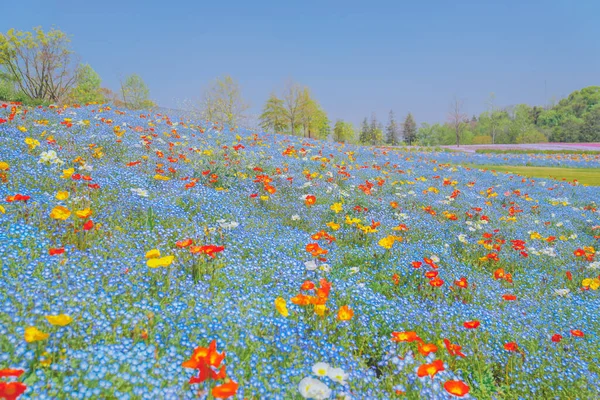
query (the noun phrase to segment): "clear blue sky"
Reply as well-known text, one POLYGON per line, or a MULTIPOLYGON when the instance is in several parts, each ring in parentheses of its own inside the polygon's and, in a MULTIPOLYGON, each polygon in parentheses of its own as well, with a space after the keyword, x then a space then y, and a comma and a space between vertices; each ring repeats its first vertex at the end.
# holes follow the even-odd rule
POLYGON ((373 112, 383 121, 391 108, 401 118, 411 111, 419 123, 444 121, 453 95, 464 100, 467 114, 477 114, 485 109, 485 100, 495 91, 498 105, 511 105, 519 103, 545 104, 545 80, 548 100, 567 95, 572 91, 590 85, 600 85, 600 0, 537 0, 335 1, 331 0, 309 1, 214 0, 162 1, 13 0, 3 2, 0 18, 0 32, 12 27, 24 30, 40 25, 45 28, 56 27, 72 35, 74 48, 84 62, 90 63, 103 79, 103 85, 116 89, 120 78, 134 72, 140 74, 150 87, 152 98, 161 105, 175 107, 184 99, 197 99, 208 82, 219 75, 230 74, 239 80, 254 112, 258 112, 271 91, 280 91, 288 77, 309 86, 332 120, 342 118, 356 123, 373 112))

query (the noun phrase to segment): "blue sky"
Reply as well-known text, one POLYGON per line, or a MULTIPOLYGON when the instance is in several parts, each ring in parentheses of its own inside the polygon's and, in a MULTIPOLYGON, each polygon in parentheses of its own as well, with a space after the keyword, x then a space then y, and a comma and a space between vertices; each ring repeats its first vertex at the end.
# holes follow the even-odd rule
POLYGON ((340 118, 357 123, 374 111, 380 120, 386 120, 390 108, 401 118, 411 111, 419 122, 441 122, 445 120, 451 100, 455 95, 463 100, 467 114, 483 112, 489 93, 495 92, 498 105, 541 104, 586 86, 600 85, 600 1, 549 0, 461 1, 333 1, 236 1, 115 1, 32 0, 4 2, 0 19, 0 32, 12 27, 27 30, 40 25, 44 28, 56 27, 72 35, 72 45, 83 61, 89 63, 102 77, 104 86, 116 89, 120 78, 134 72, 142 76, 150 88, 152 98, 162 106, 175 107, 185 99, 198 99, 203 88, 218 75, 229 74, 238 79, 254 113, 258 113, 269 93, 280 90, 290 78, 309 87, 333 120, 340 118))

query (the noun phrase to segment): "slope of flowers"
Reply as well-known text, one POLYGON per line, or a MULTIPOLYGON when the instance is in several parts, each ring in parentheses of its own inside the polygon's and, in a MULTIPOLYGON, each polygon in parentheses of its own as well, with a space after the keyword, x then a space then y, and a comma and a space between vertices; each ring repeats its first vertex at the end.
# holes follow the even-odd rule
POLYGON ((11 104, 0 109, 0 398, 236 398, 255 399, 326 398, 367 399, 410 398, 598 398, 600 256, 596 252, 600 232, 599 189, 552 181, 522 179, 450 166, 431 153, 403 153, 397 149, 361 148, 284 136, 261 134, 99 106, 27 109, 11 104))

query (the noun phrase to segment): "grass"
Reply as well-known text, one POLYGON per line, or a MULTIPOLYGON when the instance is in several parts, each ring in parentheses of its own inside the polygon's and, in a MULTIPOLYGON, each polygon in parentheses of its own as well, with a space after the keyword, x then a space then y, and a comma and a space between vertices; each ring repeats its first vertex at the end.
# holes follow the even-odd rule
POLYGON ((463 166, 475 169, 485 169, 499 172, 512 173, 527 177, 542 178, 571 181, 577 180, 579 183, 594 186, 600 186, 600 168, 574 168, 552 167, 519 166, 503 165, 482 165, 468 164, 463 166))
POLYGON ((577 154, 596 155, 600 155, 600 150, 565 150, 567 149, 559 150, 548 150, 526 149, 478 149, 474 152, 478 153, 501 154, 577 154))

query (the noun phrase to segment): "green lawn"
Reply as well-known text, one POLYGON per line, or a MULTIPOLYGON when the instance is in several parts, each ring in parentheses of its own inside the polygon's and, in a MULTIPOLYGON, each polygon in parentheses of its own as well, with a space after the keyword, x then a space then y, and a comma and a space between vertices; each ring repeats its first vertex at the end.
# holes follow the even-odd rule
POLYGON ((600 168, 596 169, 592 168, 573 168, 551 167, 518 166, 504 165, 481 165, 470 164, 462 166, 477 169, 483 169, 516 174, 528 177, 553 179, 560 180, 572 181, 576 179, 579 183, 595 186, 600 186, 600 168))

